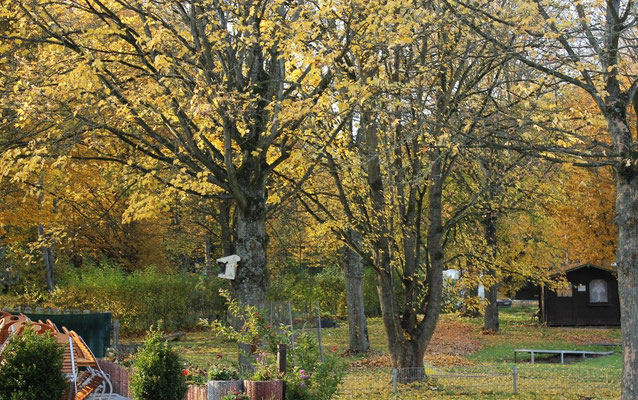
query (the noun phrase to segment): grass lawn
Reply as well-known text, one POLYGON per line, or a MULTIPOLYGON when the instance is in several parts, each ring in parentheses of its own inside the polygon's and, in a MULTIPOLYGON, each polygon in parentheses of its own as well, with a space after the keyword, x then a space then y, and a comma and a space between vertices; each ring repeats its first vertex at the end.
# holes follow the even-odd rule
MULTIPOLYGON (((406 387, 400 386, 397 397, 392 392, 391 362, 388 354, 383 324, 379 318, 369 318, 368 327, 372 350, 367 356, 347 357, 351 367, 344 383, 340 399, 356 398, 367 399, 471 399, 475 398, 490 399, 578 399, 583 398, 610 399, 620 397, 621 347, 596 347, 596 343, 620 343, 620 328, 549 328, 531 322, 531 316, 537 309, 527 306, 515 306, 501 310, 500 317, 501 331, 497 334, 481 334, 482 319, 463 318, 453 314, 442 315, 425 357, 429 370, 436 378, 406 387), (543 361, 541 356, 535 359, 541 361, 532 365, 528 362, 529 356, 521 356, 518 365, 518 396, 513 395, 513 352, 514 348, 558 349, 579 349, 597 351, 617 351, 615 355, 583 360, 570 358, 565 365, 543 361)), ((191 332, 173 345, 189 363, 203 367, 219 362, 234 362, 238 356, 234 344, 212 339, 208 332, 191 332)), ((324 329, 322 338, 325 351, 345 352, 348 345, 348 328, 344 322, 339 328, 324 329)))

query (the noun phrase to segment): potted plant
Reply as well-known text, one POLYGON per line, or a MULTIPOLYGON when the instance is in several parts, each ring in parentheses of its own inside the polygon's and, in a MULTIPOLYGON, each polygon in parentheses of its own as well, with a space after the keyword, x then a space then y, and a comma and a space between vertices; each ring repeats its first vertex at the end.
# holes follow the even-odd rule
MULTIPOLYGON (((208 396, 207 400, 218 400, 225 399, 232 393, 243 393, 243 381, 239 379, 239 373, 235 370, 224 366, 214 365, 208 372, 208 381, 207 386, 208 396)), ((242 397, 234 397, 231 399, 239 399, 242 397)))
POLYGON ((276 367, 273 361, 266 353, 260 353, 257 358, 257 362, 253 376, 248 380, 244 380, 244 388, 250 400, 283 400, 284 394, 284 385, 282 380, 280 380, 276 367))

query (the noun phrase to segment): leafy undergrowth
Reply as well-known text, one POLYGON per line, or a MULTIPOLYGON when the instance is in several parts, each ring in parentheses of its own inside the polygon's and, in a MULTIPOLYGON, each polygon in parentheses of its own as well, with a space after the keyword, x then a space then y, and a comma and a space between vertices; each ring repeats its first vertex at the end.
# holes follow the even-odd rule
MULTIPOLYGON (((347 356, 346 351, 348 344, 348 329, 345 323, 337 328, 321 330, 324 351, 336 351, 348 358, 351 368, 343 385, 339 399, 493 399, 578 399, 582 398, 611 399, 620 397, 621 347, 600 346, 595 344, 620 342, 620 328, 547 328, 530 320, 537 308, 526 306, 516 306, 500 310, 501 332, 494 334, 483 334, 481 330, 482 320, 465 318, 452 314, 442 315, 425 357, 430 380, 408 385, 398 385, 396 397, 393 392, 391 362, 388 352, 382 321, 378 318, 368 319, 368 328, 372 351, 365 356, 347 356), (517 385, 518 395, 513 395, 513 350, 517 348, 556 349, 576 349, 618 352, 612 356, 579 360, 570 359, 566 365, 541 361, 531 365, 528 356, 519 356, 517 385)), ((192 332, 173 345, 192 365, 205 366, 220 362, 231 363, 237 359, 237 350, 233 344, 215 340, 206 332, 192 332)))

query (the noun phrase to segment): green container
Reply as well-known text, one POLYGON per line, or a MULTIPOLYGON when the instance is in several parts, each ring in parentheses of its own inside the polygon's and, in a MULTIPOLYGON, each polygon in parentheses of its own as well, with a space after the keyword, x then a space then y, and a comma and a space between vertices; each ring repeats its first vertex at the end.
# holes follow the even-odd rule
POLYGON ((55 323, 60 331, 65 326, 68 330, 72 330, 80 335, 97 358, 105 357, 107 349, 110 345, 111 323, 112 313, 63 314, 44 314, 24 313, 33 321, 41 320, 44 322, 48 319, 55 323))

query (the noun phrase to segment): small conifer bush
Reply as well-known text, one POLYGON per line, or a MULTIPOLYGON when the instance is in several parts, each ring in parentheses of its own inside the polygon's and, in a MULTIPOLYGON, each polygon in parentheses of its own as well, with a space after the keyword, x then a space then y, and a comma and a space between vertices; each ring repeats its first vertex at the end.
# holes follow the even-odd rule
POLYGON ((188 389, 185 379, 183 366, 179 357, 162 338, 160 331, 151 328, 144 343, 144 347, 137 353, 133 366, 133 372, 130 383, 133 400, 182 400, 188 389))
POLYGON ((58 345, 54 337, 48 334, 44 335, 37 334, 32 329, 26 328, 21 336, 13 336, 2 354, 3 361, 0 370, 0 400, 29 400, 60 399, 64 390, 68 387, 68 383, 62 371, 63 357, 64 350, 62 346, 58 345))

